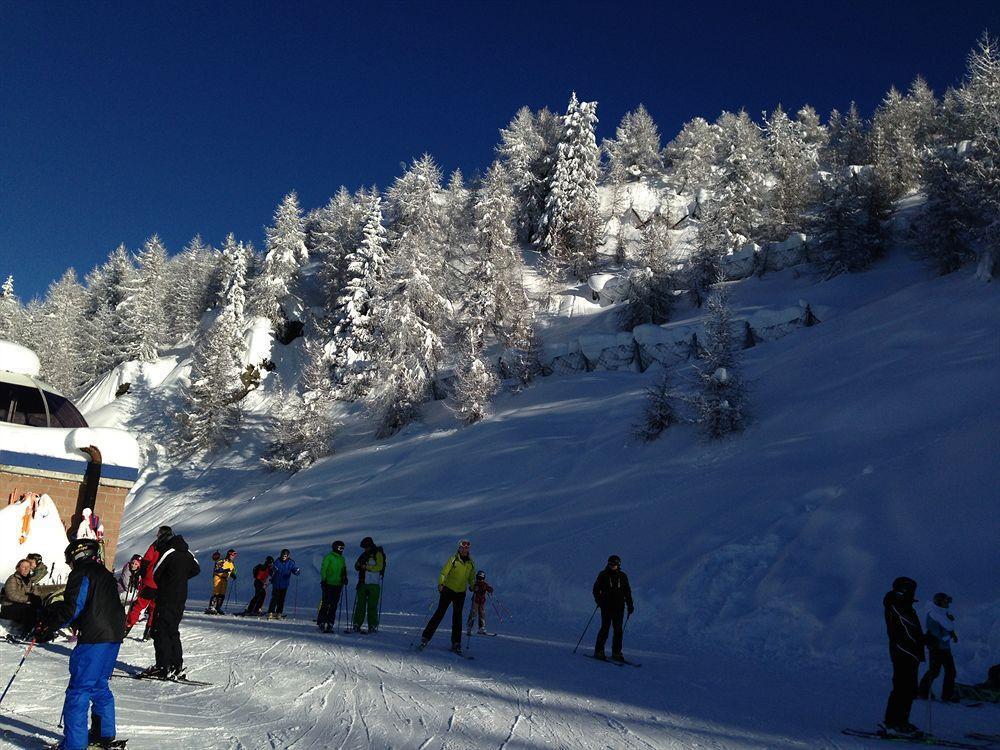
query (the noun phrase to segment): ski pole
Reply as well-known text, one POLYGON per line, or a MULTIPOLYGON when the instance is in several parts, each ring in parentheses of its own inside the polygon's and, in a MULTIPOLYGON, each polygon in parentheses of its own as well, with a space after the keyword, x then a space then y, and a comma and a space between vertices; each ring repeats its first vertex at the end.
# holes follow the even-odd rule
POLYGON ((38 638, 32 638, 18 666, 15 670, 2 694, 0 694, 0 703, 1 705, 6 696, 19 672, 36 643, 38 638))
POLYGON ((379 601, 377 623, 375 630, 377 631, 381 625, 382 611, 385 590, 384 587, 384 571, 380 573, 379 596, 379 601))
POLYGON ((573 651, 573 655, 576 653, 592 622, 599 608, 599 605, 596 605, 594 610, 589 620, 588 621, 587 625, 573 651))
POLYGON ((297 616, 297 606, 298 580, 298 576, 296 576, 295 582, 295 586, 293 594, 293 606, 292 610, 297 616))

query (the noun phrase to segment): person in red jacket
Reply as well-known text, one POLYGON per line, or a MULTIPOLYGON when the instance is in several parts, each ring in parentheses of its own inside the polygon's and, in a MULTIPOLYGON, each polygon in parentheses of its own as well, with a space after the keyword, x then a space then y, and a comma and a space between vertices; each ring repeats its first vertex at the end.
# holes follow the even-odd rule
MULTIPOLYGON (((143 611, 148 609, 147 619, 142 641, 149 639, 155 613, 155 605, 157 585, 153 577, 153 573, 160 555, 155 541, 147 550, 140 562, 140 580, 138 594, 127 615, 125 623, 125 637, 138 621, 143 611)), ((170 536, 172 532, 169 526, 161 526, 157 533, 157 541, 170 536)))
POLYGON ((476 573, 476 579, 474 584, 470 589, 473 593, 472 605, 470 611, 467 621, 467 633, 471 634, 472 628, 474 621, 478 614, 478 634, 486 634, 486 605, 487 595, 492 593, 493 589, 486 580, 486 572, 481 570, 476 573))

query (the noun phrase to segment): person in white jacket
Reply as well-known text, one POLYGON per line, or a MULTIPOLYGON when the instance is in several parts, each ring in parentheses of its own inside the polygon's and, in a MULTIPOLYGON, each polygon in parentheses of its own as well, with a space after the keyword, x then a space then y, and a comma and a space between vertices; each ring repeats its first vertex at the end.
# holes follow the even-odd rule
POLYGON ((953 599, 945 593, 939 592, 933 596, 933 604, 929 607, 926 617, 926 633, 929 655, 929 667, 919 684, 918 695, 925 700, 929 698, 931 686, 943 668, 944 672, 944 682, 940 698, 945 701, 957 701, 958 697, 955 691, 956 669, 951 649, 951 643, 959 641, 955 629, 955 615, 948 610, 953 599))
POLYGON ((102 523, 98 520, 95 526, 92 522, 92 510, 86 507, 82 512, 83 517, 77 529, 76 536, 77 539, 83 539, 87 538, 91 539, 102 540, 104 535, 104 528, 102 523))

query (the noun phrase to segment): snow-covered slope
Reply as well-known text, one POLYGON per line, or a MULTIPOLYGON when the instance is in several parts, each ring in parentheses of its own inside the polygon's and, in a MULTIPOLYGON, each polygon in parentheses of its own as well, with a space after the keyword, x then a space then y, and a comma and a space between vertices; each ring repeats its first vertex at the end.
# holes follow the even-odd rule
POLYGON ((142 550, 159 523, 173 523, 205 558, 216 547, 237 546, 245 563, 288 545, 307 571, 301 582, 303 601, 314 599, 319 561, 335 537, 347 540, 349 553, 369 533, 390 553, 386 606, 422 612, 433 597, 436 571, 461 535, 473 538, 476 562, 490 573, 517 618, 557 630, 574 625, 591 609, 589 586, 609 552, 622 555, 636 589, 639 611, 629 629, 647 644, 706 640, 760 655, 809 655, 878 665, 885 650, 879 598, 892 578, 903 573, 918 578, 924 597, 940 589, 951 593, 962 615, 963 645, 956 654, 963 666, 981 668, 1000 648, 1000 588, 991 559, 996 537, 995 496, 1000 470, 995 454, 999 408, 986 389, 1000 366, 995 329, 996 289, 963 274, 932 280, 907 260, 895 260, 865 274, 825 282, 788 272, 735 284, 736 309, 755 310, 764 298, 785 306, 804 294, 824 308, 824 323, 746 351, 747 374, 753 386, 753 424, 741 437, 708 446, 688 427, 674 428, 652 446, 638 445, 629 436, 655 373, 603 372, 542 379, 521 395, 500 397, 493 418, 471 428, 458 428, 440 403, 428 405, 426 422, 385 443, 347 436, 348 447, 292 478, 264 473, 255 465, 251 441, 208 465, 153 468, 127 510, 122 551, 142 550))

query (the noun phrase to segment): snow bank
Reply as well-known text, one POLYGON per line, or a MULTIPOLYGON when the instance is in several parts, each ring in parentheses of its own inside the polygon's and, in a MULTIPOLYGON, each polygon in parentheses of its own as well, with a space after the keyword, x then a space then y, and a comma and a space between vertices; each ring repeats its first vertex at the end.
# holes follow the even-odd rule
POLYGON ((139 448, 135 438, 126 431, 101 427, 68 429, 56 428, 36 428, 0 423, 0 449, 16 453, 67 460, 80 463, 79 474, 83 475, 89 458, 78 449, 92 445, 100 449, 104 464, 137 469, 141 466, 139 448))
POLYGON ((0 369, 32 377, 38 377, 40 370, 40 361, 35 353, 29 349, 19 344, 4 340, 0 340, 0 369))
POLYGON ((64 523, 59 514, 54 503, 48 495, 42 495, 36 502, 33 517, 31 501, 19 501, 0 509, 0 580, 5 581, 14 570, 17 562, 31 553, 39 553, 49 569, 49 577, 43 583, 64 582, 69 573, 69 569, 64 560, 64 551, 68 541, 64 523), (22 532, 27 525, 27 534, 22 532))

